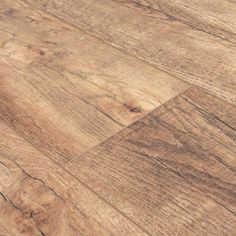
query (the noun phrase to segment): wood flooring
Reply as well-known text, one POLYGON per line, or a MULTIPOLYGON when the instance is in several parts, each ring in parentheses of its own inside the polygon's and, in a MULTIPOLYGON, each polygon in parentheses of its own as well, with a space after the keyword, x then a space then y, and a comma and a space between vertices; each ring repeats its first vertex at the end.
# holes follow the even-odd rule
POLYGON ((189 235, 231 236, 236 235, 236 11, 236 0, 199 1, 191 0, 1 0, 0 5, 0 236, 35 235, 47 236, 110 235, 174 235, 178 236, 189 235))

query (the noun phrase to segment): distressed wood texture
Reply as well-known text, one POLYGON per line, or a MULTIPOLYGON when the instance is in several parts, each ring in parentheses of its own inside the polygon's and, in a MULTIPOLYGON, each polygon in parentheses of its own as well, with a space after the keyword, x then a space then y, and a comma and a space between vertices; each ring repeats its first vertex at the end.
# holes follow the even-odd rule
POLYGON ((196 87, 194 87, 133 124, 105 142, 84 155, 72 161, 66 168, 92 189, 152 235, 234 235, 236 231, 236 142, 235 122, 236 108, 196 87))
MULTIPOLYGON (((163 13, 171 17, 175 20, 181 21, 189 26, 213 35, 233 43, 236 43, 236 0, 215 0, 214 2, 206 0, 147 0, 130 0, 135 4, 140 4, 140 7, 145 7, 151 11, 152 9, 163 13)), ((115 0, 119 2, 124 0, 115 0)))
POLYGON ((59 167, 42 154, 5 124, 0 121, 0 207, 0 235, 57 235, 55 236, 73 235, 148 235, 146 233, 89 189, 84 184, 77 180, 65 170, 59 167))
POLYGON ((236 23, 236 0, 197 1, 193 0, 5 0, 0 0, 0 236, 7 236, 88 236, 112 235, 119 236, 147 236, 153 235, 194 236, 205 235, 210 236, 235 235, 236 229, 236 23))
MULTIPOLYGON (((11 204, 1 192, 0 197, 0 235, 3 236, 12 236, 16 235, 25 236, 30 236, 35 235, 42 236, 41 232, 39 230, 31 218, 26 217, 23 213, 19 211, 16 206, 11 204)), ((1 176, 0 179, 2 179, 1 176)), ((2 164, 1 162, 0 165, 2 164)))
POLYGON ((127 55, 80 30, 42 12, 33 10, 24 3, 11 0, 5 0, 0 2, 0 42, 1 46, 0 53, 0 82, 1 116, 22 135, 39 149, 61 164, 65 163, 90 149, 117 132, 178 94, 189 88, 187 84, 139 60, 127 55))
POLYGON ((235 76, 236 72, 235 25, 235 5, 234 1, 224 0, 206 4, 207 1, 198 1, 195 7, 194 1, 168 1, 142 0, 138 1, 134 0, 72 0, 68 1, 62 0, 23 0, 33 6, 46 11, 71 23, 102 39, 108 43, 157 67, 177 77, 186 81, 203 87, 232 103, 236 102, 235 92, 236 88, 235 76), (154 3, 158 2, 159 6, 157 11, 154 3), (194 7, 195 11, 190 10, 194 7), (212 3, 213 7, 209 7, 212 3))

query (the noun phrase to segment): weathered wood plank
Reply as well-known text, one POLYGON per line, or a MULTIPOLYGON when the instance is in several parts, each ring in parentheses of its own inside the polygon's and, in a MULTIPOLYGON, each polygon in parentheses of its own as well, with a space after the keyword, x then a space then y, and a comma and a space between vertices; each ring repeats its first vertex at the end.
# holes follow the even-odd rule
POLYGON ((231 119, 236 116, 236 108, 220 99, 210 95, 198 88, 193 88, 172 100, 103 143, 84 155, 72 161, 66 168, 104 198, 151 234, 172 235, 230 235, 236 233, 236 142, 235 120, 231 119), (217 112, 212 108, 212 104, 217 104, 217 112))
POLYGON ((1 207, 0 226, 7 235, 92 235, 146 235, 146 233, 142 230, 89 189, 82 183, 77 180, 66 171, 55 164, 48 158, 42 154, 1 121, 0 126, 0 193, 1 191, 0 201, 1 207), (8 222, 9 229, 4 228, 4 222, 8 222))
MULTIPOLYGON (((202 1, 194 0, 130 0, 134 4, 141 4, 140 8, 141 7, 145 7, 151 10, 150 8, 161 12, 194 28, 216 36, 223 39, 236 44, 236 1, 220 0, 215 0, 214 3, 210 1, 206 0, 200 0, 202 1)), ((122 0, 114 0, 120 2, 125 2, 122 0)))
MULTIPOLYGON (((9 175, 1 171, 1 179, 4 178, 6 182, 1 182, 1 192, 4 192, 3 196, 5 196, 6 200, 13 209, 8 209, 10 214, 14 214, 14 210, 18 210, 20 214, 18 219, 12 219, 6 215, 1 216, 6 220, 9 220, 13 226, 17 226, 18 221, 20 222, 25 218, 31 220, 30 226, 36 228, 40 236, 41 235, 92 235, 107 235, 111 234, 97 222, 87 218, 87 216, 68 200, 66 201, 40 179, 38 179, 30 175, 10 160, 1 155, 1 161, 9 175), (21 174, 21 178, 15 179, 16 175, 21 174)), ((22 228, 26 233, 30 234, 28 227, 23 225, 22 228)), ((12 227, 10 224, 10 230, 12 227)))
MULTIPOLYGON (((31 218, 27 216, 27 217, 14 205, 1 193, 0 194, 0 235, 3 236, 13 236, 17 235, 24 236, 31 236, 33 235, 42 236, 40 229, 38 229, 34 222, 31 218)), ((1 175, 0 179, 3 176, 1 175)))
POLYGON ((5 0, 0 2, 0 121, 0 234, 7 235, 169 235, 233 235, 236 231, 236 120, 236 108, 196 87, 182 93, 191 86, 134 57, 137 57, 180 78, 207 88, 230 102, 235 102, 235 24, 229 20, 234 18, 234 3, 222 1, 220 8, 217 1, 212 8, 205 8, 206 1, 182 0, 161 1, 151 0, 113 0, 67 1, 5 0), (61 164, 71 161, 65 169, 57 166, 50 158, 61 164), (157 107, 178 95, 179 96, 152 112, 157 107), (222 20, 220 15, 223 7, 226 18, 222 20), (95 35, 86 34, 83 30, 95 35), (132 123, 128 128, 122 129, 132 123))
POLYGON ((85 152, 107 138, 175 96, 187 89, 189 85, 172 77, 165 73, 143 62, 125 54, 114 48, 74 27, 67 24, 56 18, 32 9, 25 4, 10 0, 5 0, 0 2, 0 45, 0 82, 1 116, 13 127, 30 142, 49 155, 56 161, 62 164, 85 152))
POLYGON ((196 29, 164 13, 147 8, 139 4, 134 4, 134 1, 126 0, 122 1, 100 0, 73 0, 69 1, 59 0, 23 0, 32 6, 55 15, 100 38, 112 45, 153 65, 177 77, 186 81, 203 87, 232 103, 236 103, 236 94, 235 96, 236 84, 235 78, 236 70, 236 55, 235 44, 196 29))

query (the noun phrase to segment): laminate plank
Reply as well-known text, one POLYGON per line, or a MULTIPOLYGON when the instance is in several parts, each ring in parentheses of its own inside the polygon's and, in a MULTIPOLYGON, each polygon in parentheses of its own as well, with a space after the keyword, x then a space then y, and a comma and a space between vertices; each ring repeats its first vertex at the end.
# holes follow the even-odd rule
POLYGON ((1 232, 5 235, 90 235, 147 235, 146 233, 123 215, 116 210, 66 171, 55 164, 47 157, 41 153, 1 121, 0 126, 0 190, 1 194, 0 199, 0 222, 1 232))
POLYGON ((1 46, 0 51, 0 81, 1 117, 13 127, 31 143, 59 163, 63 164, 85 152, 111 136, 120 130, 180 93, 189 88, 188 84, 178 80, 167 74, 106 44, 100 40, 56 18, 35 10, 21 2, 10 0, 5 0, 0 2, 0 42, 1 46))
POLYGON ((23 235, 27 236, 38 235, 42 235, 38 228, 37 228, 32 220, 27 217, 24 216, 16 207, 11 205, 5 197, 4 195, 0 195, 0 235, 3 236, 12 236, 19 235, 23 236, 23 235))
POLYGON ((209 90, 228 101, 234 104, 236 100, 235 92, 236 88, 235 76, 236 72, 236 55, 235 44, 222 39, 217 36, 212 35, 196 29, 184 23, 176 18, 159 11, 135 3, 136 1, 125 0, 120 1, 102 0, 73 0, 69 1, 59 0, 23 0, 32 6, 54 15, 102 39, 108 43, 169 73, 178 78, 205 88, 209 90))
POLYGON ((235 124, 236 108, 230 104, 207 93, 200 88, 194 87, 160 107, 92 150, 69 163, 65 168, 122 212, 152 235, 234 235, 236 231, 236 139, 235 124), (217 104, 216 108, 211 106, 217 104))
MULTIPOLYGON (((130 0, 135 4, 140 4, 140 7, 145 7, 151 11, 153 9, 161 12, 192 27, 216 36, 223 39, 236 44, 236 1, 221 0, 217 0, 213 3, 207 0, 198 1, 196 0, 168 0, 130 0)), ((115 0, 118 2, 122 2, 124 0, 115 0)))

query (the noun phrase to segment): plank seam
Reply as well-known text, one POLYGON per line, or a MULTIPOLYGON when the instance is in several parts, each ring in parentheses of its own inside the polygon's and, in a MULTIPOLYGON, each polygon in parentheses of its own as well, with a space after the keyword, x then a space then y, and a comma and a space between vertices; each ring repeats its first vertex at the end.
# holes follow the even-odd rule
MULTIPOLYGON (((211 92, 213 91, 209 90, 207 84, 195 84, 197 83, 187 81, 187 79, 181 78, 171 73, 164 69, 159 65, 158 67, 154 61, 153 63, 138 55, 135 55, 131 53, 126 51, 122 46, 117 43, 117 46, 110 42, 103 39, 92 32, 85 29, 80 26, 77 25, 62 18, 54 13, 48 12, 49 11, 44 11, 37 7, 30 5, 32 4, 27 3, 23 0, 17 0, 17 1, 27 5, 27 6, 33 10, 35 10, 43 13, 55 18, 72 27, 80 30, 88 35, 90 35, 98 39, 104 43, 120 51, 125 54, 130 56, 144 63, 148 64, 148 65, 161 71, 182 82, 186 83, 186 85, 193 86, 198 86, 202 88, 208 90, 206 91, 211 92)), ((220 96, 217 92, 215 96, 227 102, 232 104, 234 102, 227 100, 225 94, 220 96)), ((90 25, 85 22, 82 23, 84 23, 91 27, 90 25)), ((101 31, 101 33, 105 33, 103 32, 101 31)), ((65 12, 62 13, 66 14, 65 12)), ((228 42, 227 40, 224 41, 228 42)))
MULTIPOLYGON (((223 204, 219 202, 214 198, 210 196, 210 195, 206 193, 199 187, 198 186, 187 179, 178 172, 176 171, 172 168, 168 166, 164 163, 158 160, 158 162, 162 164, 164 166, 169 170, 171 171, 182 178, 183 179, 190 184, 195 186, 196 190, 200 191, 203 195, 214 201, 220 205, 232 214, 236 216, 236 213, 223 204)), ((194 88, 199 88, 202 90, 206 90, 196 85, 193 86, 187 89, 178 95, 172 98, 165 103, 157 107, 150 112, 139 119, 135 121, 126 127, 127 128, 134 123, 139 121, 147 116, 156 110, 160 109, 160 107, 165 106, 165 105, 178 97, 182 97, 184 98, 185 93, 186 93, 194 88)), ((102 142, 84 153, 84 154, 88 153, 94 149, 98 146, 107 141, 108 140, 106 140, 102 142)), ((65 164, 65 167, 74 160, 81 157, 83 154, 71 160, 65 164)), ((111 138, 116 135, 123 131, 125 128, 119 131, 115 134, 110 137, 111 138)), ((213 94, 212 93, 208 93, 210 94, 218 99, 224 100, 220 98, 219 98, 213 94)), ((224 124, 228 127, 232 129, 232 127, 227 125, 227 123, 223 122, 225 123, 221 122, 224 124)))
POLYGON ((154 68, 165 73, 187 85, 192 86, 199 86, 192 83, 186 81, 178 77, 151 63, 141 58, 129 53, 124 50, 120 49, 122 48, 122 45, 118 45, 121 47, 114 46, 113 44, 106 41, 100 37, 97 36, 91 32, 84 29, 70 22, 69 22, 62 18, 58 16, 53 13, 46 11, 46 12, 38 8, 33 6, 28 3, 24 2, 24 0, 16 0, 19 2, 26 4, 30 9, 38 11, 57 19, 70 26, 77 29, 77 30, 81 30, 83 32, 88 35, 90 35, 115 49, 120 51, 125 54, 143 63, 147 64, 153 68, 154 68))
MULTIPOLYGON (((12 131, 18 135, 23 139, 35 149, 43 155, 48 158, 55 164, 60 168, 67 173, 73 178, 75 179, 82 185, 87 189, 89 190, 105 203, 113 209, 119 214, 125 218, 148 235, 151 236, 153 235, 148 232, 148 231, 131 219, 125 214, 114 206, 109 202, 92 189, 85 183, 68 171, 64 166, 60 165, 48 155, 36 147, 27 139, 14 129, 3 119, 1 119, 12 131)), ((33 177, 33 178, 38 179, 37 177, 33 177)), ((19 164, 16 162, 18 166, 19 168, 19 164)), ((20 169, 22 170, 21 166, 20 169)), ((52 190, 51 188, 48 189, 52 190)))
POLYGON ((192 86, 186 89, 180 93, 168 100, 164 103, 157 106, 145 114, 140 117, 136 120, 135 120, 129 124, 125 126, 118 131, 113 134, 107 138, 103 140, 98 144, 95 145, 83 153, 76 157, 68 161, 61 165, 66 166, 76 159, 89 152, 96 148, 97 146, 101 145, 105 142, 121 132, 125 129, 142 119, 143 119, 147 116, 153 112, 157 109, 163 106, 167 103, 168 103, 173 100, 187 92, 188 90, 193 88, 197 86, 193 85, 192 86))
MULTIPOLYGON (((196 27, 177 17, 170 15, 164 11, 163 10, 160 6, 159 6, 161 10, 158 10, 150 6, 146 6, 144 5, 140 2, 136 2, 134 3, 142 8, 146 9, 150 9, 155 12, 155 11, 163 14, 170 18, 176 20, 174 21, 181 22, 183 24, 188 26, 196 30, 198 30, 205 33, 218 38, 220 39, 228 42, 231 43, 236 46, 236 44, 233 42, 225 38, 219 36, 210 32, 204 30, 200 28, 196 27)), ((229 33, 235 35, 236 35, 236 34, 232 33, 228 31, 224 30, 224 32, 229 33)), ((113 2, 117 3, 116 1, 112 0, 113 2)))

